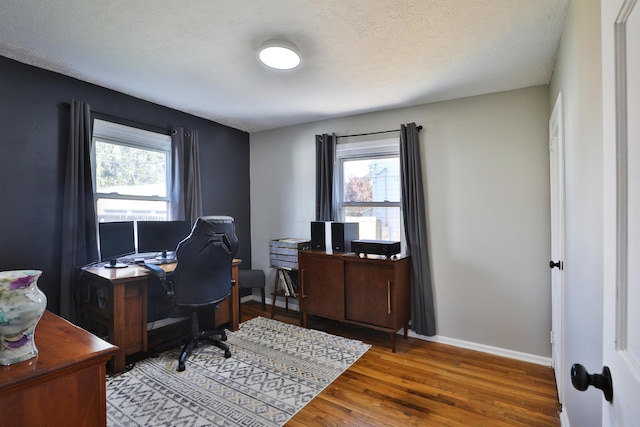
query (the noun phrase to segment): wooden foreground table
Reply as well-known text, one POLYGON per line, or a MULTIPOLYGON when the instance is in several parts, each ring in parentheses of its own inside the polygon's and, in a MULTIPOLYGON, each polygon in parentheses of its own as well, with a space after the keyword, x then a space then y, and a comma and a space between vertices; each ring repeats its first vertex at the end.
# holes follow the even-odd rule
POLYGON ((0 425, 13 427, 22 426, 106 426, 106 364, 118 348, 46 310, 36 328, 35 343, 39 353, 36 358, 7 366, 0 366, 0 425))

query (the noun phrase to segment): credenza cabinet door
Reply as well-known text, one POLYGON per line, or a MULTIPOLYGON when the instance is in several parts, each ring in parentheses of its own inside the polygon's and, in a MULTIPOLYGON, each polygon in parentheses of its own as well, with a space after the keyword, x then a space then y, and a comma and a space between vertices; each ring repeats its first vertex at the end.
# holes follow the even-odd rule
POLYGON ((360 322, 382 327, 394 327, 397 309, 395 291, 396 287, 394 266, 384 263, 379 264, 374 262, 365 263, 354 262, 345 262, 345 298, 347 302, 346 307, 346 319, 351 321, 360 322))
POLYGON ((344 319, 345 311, 344 286, 344 264, 341 257, 302 251, 298 254, 299 270, 299 301, 301 310, 306 313, 339 320, 344 319))

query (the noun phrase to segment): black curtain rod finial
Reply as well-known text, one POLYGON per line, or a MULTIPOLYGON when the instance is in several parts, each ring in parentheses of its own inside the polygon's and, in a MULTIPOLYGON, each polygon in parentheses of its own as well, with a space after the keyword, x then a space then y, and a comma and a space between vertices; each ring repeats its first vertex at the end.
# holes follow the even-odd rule
MULTIPOLYGON (((170 133, 172 136, 177 134, 177 129, 172 129, 170 133)), ((184 137, 188 137, 190 136, 190 132, 189 131, 185 131, 183 134, 184 137)))

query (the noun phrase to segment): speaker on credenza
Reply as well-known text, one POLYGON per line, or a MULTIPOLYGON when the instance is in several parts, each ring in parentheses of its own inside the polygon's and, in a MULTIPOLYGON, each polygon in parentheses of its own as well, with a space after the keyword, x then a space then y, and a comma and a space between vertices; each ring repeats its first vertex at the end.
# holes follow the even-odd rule
POLYGON ((331 247, 334 252, 351 252, 351 240, 359 240, 359 223, 353 223, 331 222, 331 247))
POLYGON ((351 252, 351 241, 359 239, 359 223, 350 223, 327 221, 311 221, 311 249, 318 250, 325 250, 329 252, 351 252))
POLYGON ((318 250, 326 250, 326 221, 311 221, 311 249, 318 250))

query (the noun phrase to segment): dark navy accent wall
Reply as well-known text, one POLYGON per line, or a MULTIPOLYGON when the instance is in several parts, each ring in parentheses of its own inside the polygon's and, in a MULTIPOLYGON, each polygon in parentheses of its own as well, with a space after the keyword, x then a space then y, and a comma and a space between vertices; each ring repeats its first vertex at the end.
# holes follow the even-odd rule
POLYGON ((44 271, 38 285, 48 297, 48 310, 59 313, 60 289, 60 259, 62 200, 69 121, 69 102, 73 99, 89 103, 94 111, 159 128, 169 129, 180 126, 199 131, 203 209, 205 215, 229 215, 235 218, 239 245, 238 258, 242 259, 244 267, 251 265, 251 251, 249 183, 249 134, 245 132, 69 77, 0 57, 0 271, 18 269, 39 269, 44 271))

